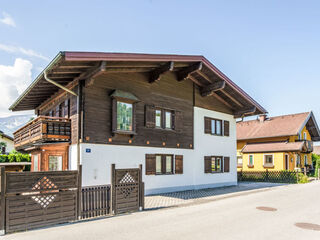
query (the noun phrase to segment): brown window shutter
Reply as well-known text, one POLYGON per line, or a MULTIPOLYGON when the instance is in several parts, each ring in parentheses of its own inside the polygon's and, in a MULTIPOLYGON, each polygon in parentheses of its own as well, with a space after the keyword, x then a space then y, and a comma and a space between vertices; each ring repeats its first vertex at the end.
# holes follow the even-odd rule
POLYGON ((224 172, 229 172, 230 170, 230 157, 224 157, 224 172))
POLYGON ((148 175, 155 175, 156 173, 156 155, 154 154, 146 154, 145 170, 145 174, 148 175))
POLYGON ((145 126, 148 128, 154 128, 155 126, 155 107, 151 105, 145 105, 145 126))
POLYGON ((175 174, 183 174, 183 155, 175 155, 175 174))
POLYGON ((230 132, 229 134, 230 128, 230 126, 229 121, 224 121, 224 136, 229 136, 230 132))
POLYGON ((209 156, 205 156, 204 159, 204 173, 210 173, 212 172, 211 165, 211 157, 209 156))
POLYGON ((175 111, 174 114, 174 130, 178 131, 176 132, 181 132, 183 128, 183 113, 180 111, 175 111))
POLYGON ((206 117, 204 119, 204 133, 209 134, 211 134, 211 119, 206 117))
POLYGON ((112 131, 116 131, 117 129, 117 100, 113 98, 112 99, 112 131))

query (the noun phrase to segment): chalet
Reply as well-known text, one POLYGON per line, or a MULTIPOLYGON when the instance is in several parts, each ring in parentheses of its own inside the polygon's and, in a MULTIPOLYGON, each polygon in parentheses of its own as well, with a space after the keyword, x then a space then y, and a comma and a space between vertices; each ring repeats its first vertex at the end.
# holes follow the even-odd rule
POLYGON ((273 117, 269 117, 262 115, 256 120, 237 122, 237 148, 238 170, 251 171, 280 170, 300 170, 305 167, 312 168, 312 154, 314 141, 320 141, 320 132, 316 121, 313 112, 302 113, 273 117))
POLYGON ((233 185, 237 184, 236 161, 236 124, 235 117, 263 114, 267 111, 228 78, 203 56, 111 53, 79 52, 60 52, 9 109, 13 111, 29 110, 33 109, 38 117, 14 133, 15 148, 32 154, 32 171, 44 171, 76 169, 82 164, 82 184, 86 186, 110 183, 110 168, 113 163, 119 168, 132 168, 143 164, 143 178, 147 194, 191 189, 233 185))

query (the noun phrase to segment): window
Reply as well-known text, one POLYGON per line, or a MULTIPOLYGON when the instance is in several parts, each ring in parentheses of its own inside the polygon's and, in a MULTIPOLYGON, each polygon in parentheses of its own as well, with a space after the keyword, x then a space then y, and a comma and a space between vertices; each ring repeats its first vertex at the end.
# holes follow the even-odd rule
POLYGON ((222 135, 222 121, 220 120, 212 119, 211 122, 211 134, 216 135, 222 135))
POLYGON ((6 152, 6 147, 5 146, 1 146, 1 154, 5 154, 6 152))
POLYGON ((273 155, 264 155, 264 165, 267 166, 273 166, 273 155))
POLYGON ((165 128, 168 129, 172 129, 172 113, 169 111, 165 111, 165 128))
POLYGON ((205 120, 204 125, 204 132, 207 134, 215 135, 220 136, 229 136, 229 129, 230 131, 229 121, 223 121, 218 119, 208 118, 210 117, 205 117, 204 120, 205 120))
POLYGON ((243 161, 242 156, 237 156, 237 165, 238 167, 242 167, 243 163, 243 161))
POLYGON ((162 116, 161 112, 163 111, 159 110, 156 110, 155 112, 155 116, 156 120, 155 118, 155 124, 157 128, 161 128, 161 124, 162 120, 161 122, 162 116))
POLYGON ((156 173, 158 174, 162 174, 162 156, 160 155, 156 155, 156 173))
POLYGON ((305 132, 303 133, 304 137, 304 140, 307 140, 307 133, 305 132))
POLYGON ((229 157, 215 156, 205 156, 204 159, 204 172, 207 173, 216 173, 229 172, 230 164, 230 159, 229 157))
POLYGON ((254 166, 254 159, 253 155, 249 155, 248 166, 254 166))
POLYGON ((183 156, 181 155, 163 154, 146 154, 146 165, 145 163, 146 169, 146 175, 158 175, 175 174, 183 174, 183 156), (174 161, 175 158, 175 163, 174 161))
POLYGON ((299 167, 300 165, 300 155, 298 154, 296 154, 296 167, 299 167))
POLYGON ((160 154, 156 154, 156 174, 172 174, 173 172, 172 159, 173 161, 173 155, 160 154))
POLYGON ((61 171, 62 169, 62 156, 49 156, 49 171, 61 171))
POLYGON ((129 135, 135 134, 135 108, 136 102, 140 101, 139 100, 136 96, 128 92, 126 92, 119 90, 115 90, 110 96, 112 99, 112 129, 113 133, 120 134, 131 134, 129 135))
POLYGON ((133 131, 133 105, 134 104, 117 101, 117 130, 124 131, 133 131))
POLYGON ((39 155, 37 154, 35 155, 33 155, 33 171, 39 171, 39 155))
POLYGON ((304 164, 305 166, 308 165, 308 158, 306 154, 304 157, 304 164))

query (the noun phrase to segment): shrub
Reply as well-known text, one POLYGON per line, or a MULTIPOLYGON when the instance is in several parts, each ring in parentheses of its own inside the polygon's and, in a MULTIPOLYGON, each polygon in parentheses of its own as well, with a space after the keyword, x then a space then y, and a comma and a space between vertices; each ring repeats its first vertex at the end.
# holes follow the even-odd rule
POLYGON ((318 177, 318 173, 320 168, 320 158, 316 160, 315 165, 315 175, 314 173, 315 177, 318 177))
POLYGON ((298 173, 298 183, 302 184, 310 182, 309 181, 307 176, 306 176, 302 173, 298 173))

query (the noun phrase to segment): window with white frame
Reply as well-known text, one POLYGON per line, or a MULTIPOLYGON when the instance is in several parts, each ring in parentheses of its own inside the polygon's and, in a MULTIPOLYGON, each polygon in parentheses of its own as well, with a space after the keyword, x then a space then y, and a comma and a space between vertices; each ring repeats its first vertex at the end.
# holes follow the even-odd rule
POLYGON ((253 155, 249 155, 248 164, 249 166, 253 166, 254 164, 254 159, 253 155))
POLYGON ((243 161, 242 156, 237 156, 237 166, 242 167, 243 163, 243 161))
POLYGON ((299 167, 300 165, 300 155, 298 154, 296 154, 296 167, 299 167))
POLYGON ((307 140, 307 133, 305 132, 303 133, 304 139, 305 140, 307 140))
POLYGON ((269 166, 273 166, 273 155, 271 154, 267 154, 269 155, 264 155, 264 165, 269 166))

